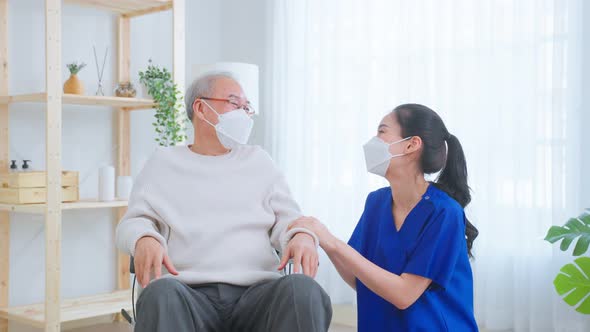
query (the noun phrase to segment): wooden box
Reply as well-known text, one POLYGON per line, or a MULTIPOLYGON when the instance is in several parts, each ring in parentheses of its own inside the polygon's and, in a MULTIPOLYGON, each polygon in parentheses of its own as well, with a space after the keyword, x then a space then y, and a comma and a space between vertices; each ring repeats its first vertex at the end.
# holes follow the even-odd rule
MULTIPOLYGON (((8 204, 22 204, 45 203, 47 191, 46 188, 0 188, 0 202, 8 204)), ((62 202, 70 202, 79 200, 79 192, 78 187, 62 187, 62 202)))
MULTIPOLYGON (((31 172, 19 172, 0 174, 0 187, 5 188, 39 188, 46 187, 46 172, 40 171, 33 171, 31 172)), ((78 187, 79 183, 78 172, 72 171, 62 171, 62 179, 61 187, 78 187)))
MULTIPOLYGON (((46 172, 19 172, 4 174, 0 174, 0 203, 11 204, 25 204, 46 203, 47 196, 46 181, 46 172)), ((66 202, 79 201, 79 190, 78 183, 79 181, 78 172, 66 171, 62 171, 62 201, 66 202)))

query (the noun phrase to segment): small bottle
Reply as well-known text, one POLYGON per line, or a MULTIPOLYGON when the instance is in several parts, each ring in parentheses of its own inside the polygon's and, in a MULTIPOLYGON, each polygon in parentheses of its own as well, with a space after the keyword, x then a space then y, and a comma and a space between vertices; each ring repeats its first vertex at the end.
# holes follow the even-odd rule
POLYGON ((32 161, 30 160, 23 160, 23 163, 22 168, 21 166, 23 172, 27 172, 31 171, 30 167, 28 163, 32 161))
POLYGON ((10 171, 11 172, 16 172, 18 171, 18 167, 16 163, 16 160, 11 160, 10 171))

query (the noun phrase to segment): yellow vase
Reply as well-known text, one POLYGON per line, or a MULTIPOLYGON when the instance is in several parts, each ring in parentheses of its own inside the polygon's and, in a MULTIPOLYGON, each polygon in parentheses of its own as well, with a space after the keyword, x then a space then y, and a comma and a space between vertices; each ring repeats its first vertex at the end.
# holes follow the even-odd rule
POLYGON ((69 78, 64 84, 63 91, 67 94, 72 94, 83 95, 84 93, 84 87, 82 83, 78 78, 76 74, 71 74, 69 78))

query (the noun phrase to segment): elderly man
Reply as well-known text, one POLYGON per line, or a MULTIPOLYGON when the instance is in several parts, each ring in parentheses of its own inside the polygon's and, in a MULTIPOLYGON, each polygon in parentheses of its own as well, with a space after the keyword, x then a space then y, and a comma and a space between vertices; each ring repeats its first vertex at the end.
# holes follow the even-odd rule
POLYGON ((268 155, 260 147, 246 145, 253 123, 252 110, 239 83, 229 73, 216 73, 199 78, 189 88, 186 99, 187 113, 194 128, 194 141, 192 145, 161 148, 153 155, 137 178, 130 198, 128 210, 117 228, 117 246, 135 257, 135 270, 139 283, 145 288, 138 299, 136 331, 281 331, 327 331, 332 313, 329 297, 313 279, 318 266, 317 237, 306 229, 295 228, 288 231, 288 226, 302 214, 292 197, 285 180, 268 155), (289 259, 293 259, 295 275, 282 276, 279 272, 289 259), (275 249, 282 252, 280 264, 275 249))

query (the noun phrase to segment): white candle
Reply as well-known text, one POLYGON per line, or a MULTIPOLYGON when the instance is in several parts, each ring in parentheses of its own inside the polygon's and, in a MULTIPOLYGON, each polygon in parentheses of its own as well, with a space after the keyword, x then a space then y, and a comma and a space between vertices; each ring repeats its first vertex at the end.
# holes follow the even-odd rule
POLYGON ((110 166, 105 166, 100 168, 99 173, 99 201, 113 201, 115 198, 115 171, 114 167, 110 166))

